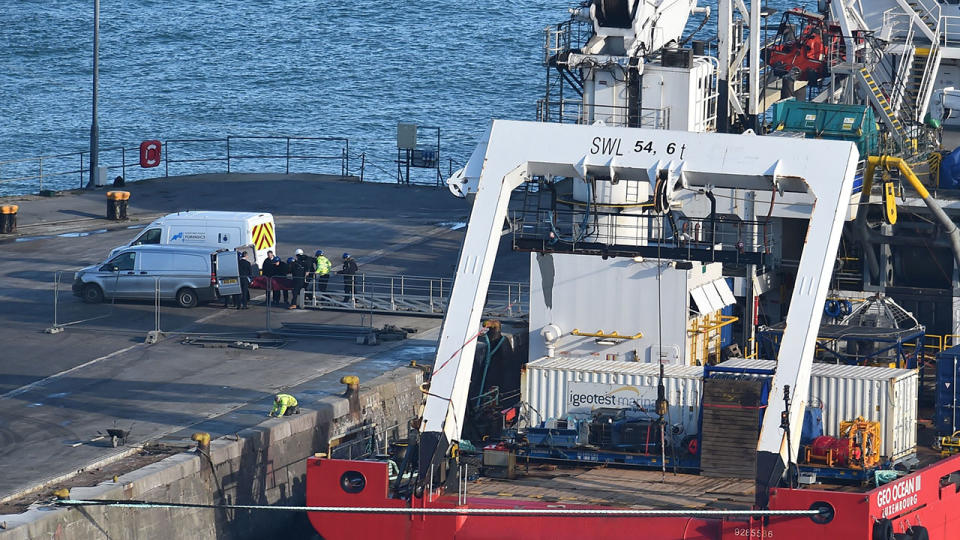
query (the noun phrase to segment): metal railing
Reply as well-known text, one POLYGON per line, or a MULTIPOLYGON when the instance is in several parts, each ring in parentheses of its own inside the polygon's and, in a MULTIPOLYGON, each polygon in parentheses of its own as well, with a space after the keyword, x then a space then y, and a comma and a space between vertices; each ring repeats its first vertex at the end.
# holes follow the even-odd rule
MULTIPOLYGON (((567 245, 575 252, 577 244, 602 244, 610 246, 632 246, 659 245, 681 248, 698 248, 711 249, 718 245, 719 249, 747 253, 770 253, 777 238, 773 229, 766 221, 748 221, 719 216, 715 219, 705 218, 679 217, 669 221, 660 215, 615 213, 608 210, 582 207, 578 210, 533 208, 513 215, 514 241, 523 240, 544 241, 551 246, 567 245)), ((631 205, 616 205, 622 207, 631 205)))
MULTIPOLYGON (((182 316, 182 309, 177 303, 179 290, 171 284, 171 279, 186 289, 187 278, 196 280, 196 275, 146 275, 118 272, 101 286, 90 280, 84 285, 98 288, 98 294, 92 294, 84 303, 82 287, 72 292, 74 270, 64 270, 53 273, 53 323, 46 333, 58 333, 69 327, 90 327, 87 323, 102 321, 96 328, 108 327, 111 331, 138 334, 149 332, 167 333, 171 330, 163 327, 163 314, 173 310, 182 316), (126 307, 136 309, 148 303, 153 305, 153 316, 149 323, 131 321, 137 320, 126 307)), ((444 316, 454 279, 395 275, 357 274, 353 276, 332 275, 325 288, 320 280, 308 278, 299 298, 294 298, 290 291, 296 294, 295 281, 289 278, 266 278, 266 288, 274 289, 274 301, 278 303, 281 291, 286 290, 290 303, 306 308, 347 310, 356 312, 407 315, 444 316)), ((494 281, 490 284, 483 316, 505 319, 521 319, 529 313, 529 285, 525 283, 494 281)), ((269 305, 265 297, 262 307, 248 302, 249 308, 264 309, 263 327, 251 329, 283 334, 273 324, 288 309, 269 305)), ((230 301, 236 304, 236 296, 219 296, 211 286, 196 286, 192 292, 198 304, 202 304, 201 298, 216 306, 230 301)), ((250 296, 259 296, 262 290, 249 288, 250 296)))
POLYGON ((940 33, 941 31, 941 45, 945 47, 956 47, 960 46, 960 16, 942 16, 940 20, 941 24, 940 33))
MULTIPOLYGON (((349 139, 344 137, 240 136, 231 135, 223 138, 199 139, 172 139, 163 141, 163 176, 200 173, 237 172, 245 165, 255 164, 259 173, 274 170, 285 173, 330 171, 328 163, 333 163, 336 168, 328 174, 351 175, 349 139)), ((85 187, 90 179, 89 152, 76 152, 9 160, 0 162, 0 196, 43 192, 46 188, 52 191, 85 187)), ((138 148, 111 147, 99 150, 99 165, 105 167, 109 176, 119 173, 127 182, 161 176, 152 168, 140 168, 138 148)))
MULTIPOLYGON (((345 309, 369 312, 440 316, 445 313, 453 285, 453 279, 432 277, 397 275, 358 274, 351 276, 334 275, 326 282, 314 278, 307 282, 302 305, 310 308, 345 309)), ((529 284, 521 282, 490 281, 484 311, 485 317, 512 318, 522 318, 529 313, 529 284)))
POLYGON ((638 112, 634 107, 602 105, 584 105, 581 99, 546 100, 541 98, 537 103, 538 111, 537 116, 540 121, 549 122, 584 124, 591 124, 598 120, 602 120, 610 125, 627 125, 631 115, 635 115, 638 122, 638 127, 657 129, 670 129, 670 108, 641 108, 638 112))

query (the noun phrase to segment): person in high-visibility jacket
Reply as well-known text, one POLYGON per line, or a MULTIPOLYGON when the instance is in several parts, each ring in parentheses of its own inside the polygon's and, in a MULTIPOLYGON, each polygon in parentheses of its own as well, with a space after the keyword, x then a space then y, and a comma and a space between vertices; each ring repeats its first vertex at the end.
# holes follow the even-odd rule
POLYGON ((324 256, 323 251, 318 249, 315 253, 316 261, 316 268, 315 272, 317 288, 320 292, 326 292, 327 286, 329 279, 329 274, 332 264, 330 260, 324 256))
POLYGON ((300 409, 298 405, 298 402, 294 396, 287 394, 277 394, 275 397, 273 410, 267 415, 281 417, 299 413, 300 409))

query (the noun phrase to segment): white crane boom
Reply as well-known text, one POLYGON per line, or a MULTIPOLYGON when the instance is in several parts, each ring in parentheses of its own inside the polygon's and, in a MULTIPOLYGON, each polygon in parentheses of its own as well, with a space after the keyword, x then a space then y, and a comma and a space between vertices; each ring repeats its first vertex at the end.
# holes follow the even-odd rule
MULTIPOLYGON (((778 480, 785 468, 788 447, 792 450, 791 461, 796 460, 816 338, 844 220, 850 217, 849 208, 858 155, 855 145, 849 142, 670 131, 619 127, 570 125, 496 120, 465 169, 479 171, 478 186, 439 343, 433 375, 421 422, 420 472, 446 456, 451 442, 458 440, 462 429, 480 319, 511 191, 533 176, 587 178, 598 180, 649 182, 652 188, 658 178, 667 177, 677 188, 758 190, 808 194, 814 197, 806 240, 798 268, 777 367, 758 446, 758 479, 765 487, 778 480), (785 384, 795 397, 790 413, 790 446, 779 426, 785 384)), ((781 211, 779 205, 771 211, 774 217, 781 211)))

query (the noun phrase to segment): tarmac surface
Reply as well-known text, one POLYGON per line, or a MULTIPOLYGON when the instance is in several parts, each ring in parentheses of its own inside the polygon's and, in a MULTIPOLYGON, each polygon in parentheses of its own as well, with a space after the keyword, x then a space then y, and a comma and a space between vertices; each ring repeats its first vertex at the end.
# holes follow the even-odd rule
MULTIPOLYGON (((194 431, 206 431, 216 438, 262 422, 270 408, 272 395, 281 389, 293 393, 307 409, 314 400, 344 390, 338 378, 349 373, 366 380, 411 361, 432 362, 441 319, 338 311, 271 309, 271 329, 286 321, 381 327, 387 323, 418 330, 406 340, 371 346, 343 340, 296 337, 286 340, 279 349, 202 348, 182 343, 185 333, 253 337, 266 328, 266 309, 256 290, 250 310, 239 311, 210 304, 186 310, 165 302, 160 309, 160 325, 166 337, 154 345, 143 343, 148 331, 155 329, 156 313, 152 302, 121 301, 95 305, 84 304, 69 291, 75 269, 104 261, 110 249, 128 241, 154 218, 179 210, 267 211, 275 215, 279 255, 286 257, 299 247, 310 253, 322 247, 336 264, 345 250, 356 256, 362 273, 452 277, 470 205, 440 188, 363 183, 331 176, 233 174, 167 178, 132 183, 123 189, 131 192, 128 222, 106 221, 106 189, 66 193, 53 197, 2 198, 3 204, 20 204, 17 235, 0 235, 0 338, 4 351, 0 367, 0 502, 79 471, 131 454, 138 445, 154 439, 187 439, 194 431), (110 427, 131 430, 126 447, 112 448, 109 439, 91 440, 110 427), (43 331, 53 326, 55 296, 61 333, 48 334, 43 331), (63 272, 58 294, 54 294, 57 272, 63 272)), ((509 237, 504 237, 493 279, 526 282, 529 269, 528 254, 509 252, 509 237)))

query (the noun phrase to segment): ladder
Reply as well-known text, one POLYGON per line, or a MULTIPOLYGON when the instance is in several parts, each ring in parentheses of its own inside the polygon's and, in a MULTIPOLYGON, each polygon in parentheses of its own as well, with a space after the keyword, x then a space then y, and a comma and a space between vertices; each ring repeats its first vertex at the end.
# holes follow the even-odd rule
POLYGON ((902 144, 906 138, 906 132, 902 124, 892 108, 886 97, 867 68, 865 67, 859 69, 857 73, 859 81, 865 90, 873 106, 888 129, 897 142, 902 144))
POLYGON ((933 92, 937 74, 942 56, 940 46, 936 42, 929 48, 917 48, 914 65, 910 77, 910 84, 911 98, 915 104, 916 122, 922 122, 928 108, 933 92))
POLYGON ((913 46, 914 26, 910 23, 904 41, 904 48, 893 77, 893 87, 891 92, 890 101, 895 114, 900 114, 905 107, 911 107, 915 102, 916 95, 911 95, 913 76, 913 71, 916 67, 916 56, 918 48, 913 46))

